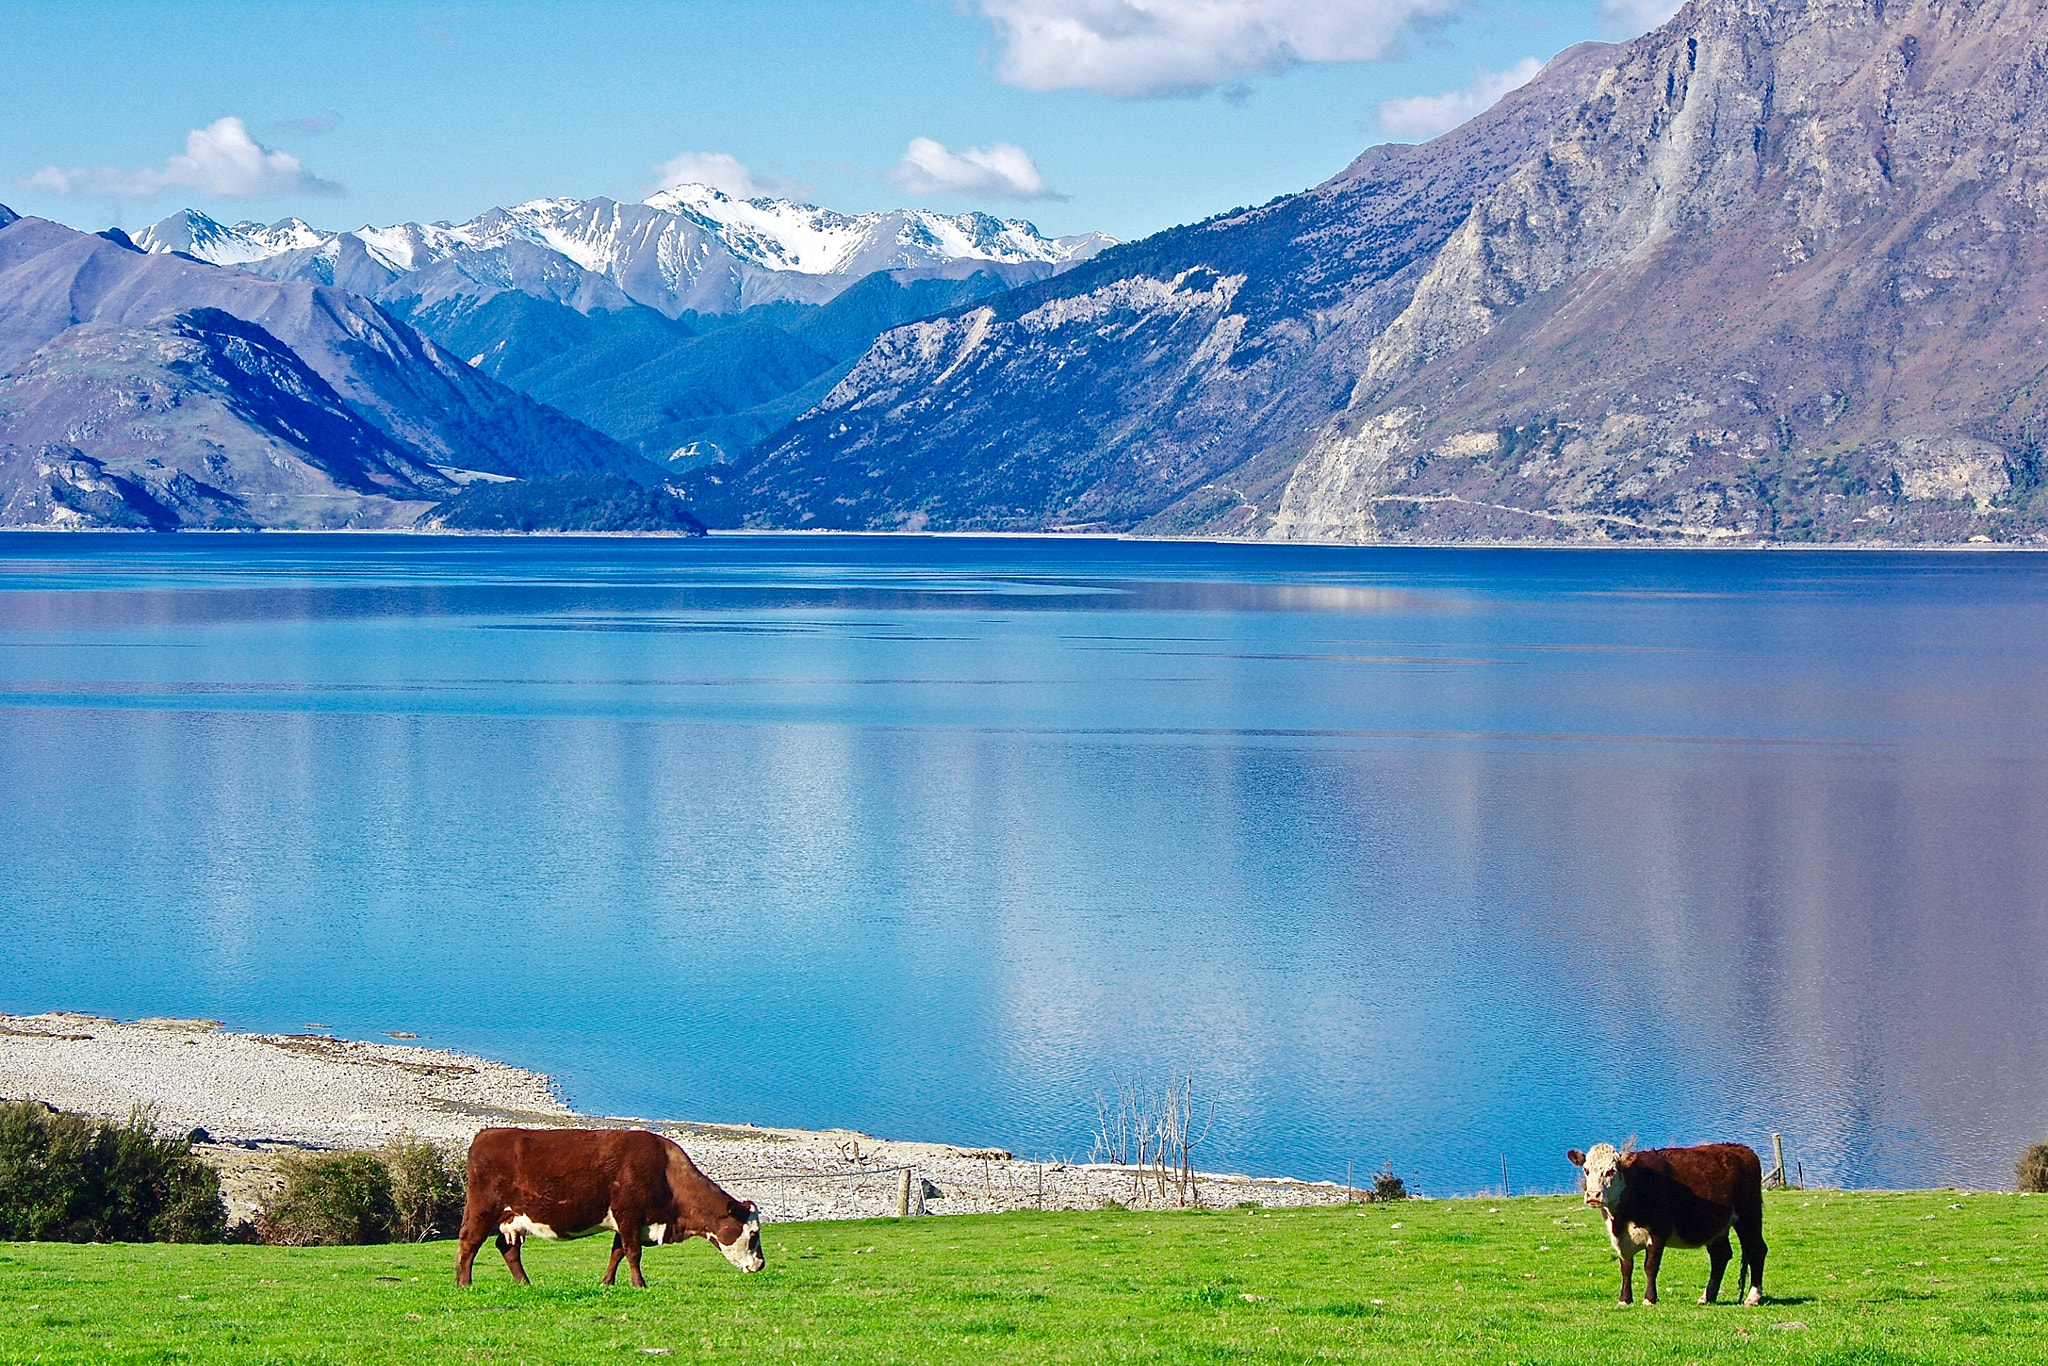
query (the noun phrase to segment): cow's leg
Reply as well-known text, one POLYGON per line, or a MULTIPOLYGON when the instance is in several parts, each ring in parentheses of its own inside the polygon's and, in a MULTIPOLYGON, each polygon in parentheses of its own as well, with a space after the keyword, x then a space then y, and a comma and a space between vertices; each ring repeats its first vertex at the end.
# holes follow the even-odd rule
POLYGON ((456 1271, 457 1287, 466 1287, 471 1284, 474 1259, 483 1243, 492 1231, 488 1218, 473 1211, 466 1211, 458 1236, 458 1255, 456 1271))
POLYGON ((1741 1246, 1742 1268, 1749 1283, 1749 1289, 1743 1299, 1744 1305, 1753 1306, 1762 1303, 1764 1265, 1767 1247, 1761 1232, 1761 1211, 1760 1206, 1752 1215, 1737 1222, 1736 1231, 1741 1246))
POLYGON ((1644 1303, 1654 1306, 1658 1301, 1657 1280, 1664 1248, 1664 1240, 1652 1234, 1644 1255, 1645 1281, 1644 1303))
POLYGON ((629 1268, 631 1285, 636 1288, 647 1288, 641 1269, 641 1224, 636 1220, 621 1222, 617 1237, 622 1246, 629 1268))
POLYGON ((1706 1247, 1710 1261, 1708 1281, 1700 1300, 1701 1304, 1711 1304, 1716 1302, 1726 1268, 1732 1256, 1728 1234, 1724 1232, 1706 1247))
POLYGON ((1619 1303, 1624 1306, 1633 1304, 1634 1253, 1631 1249, 1619 1254, 1621 1273, 1621 1290, 1619 1303))
POLYGON ((625 1252, 623 1237, 616 1233, 607 1268, 601 1283, 606 1286, 614 1286, 617 1267, 625 1252))
POLYGON ((519 1238, 506 1238, 502 1232, 497 1236, 497 1245, 515 1281, 523 1285, 531 1283, 523 1268, 520 1256, 520 1247, 523 1240, 519 1238))

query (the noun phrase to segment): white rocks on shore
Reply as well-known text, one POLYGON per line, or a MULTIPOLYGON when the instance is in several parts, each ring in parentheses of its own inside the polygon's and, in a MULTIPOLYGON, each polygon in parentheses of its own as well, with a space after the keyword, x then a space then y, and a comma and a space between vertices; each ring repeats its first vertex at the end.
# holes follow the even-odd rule
MULTIPOLYGON (((848 1130, 815 1131, 587 1116, 572 1111, 545 1076, 483 1059, 426 1047, 341 1040, 319 1035, 252 1035, 227 1032, 211 1021, 147 1020, 126 1023, 75 1014, 0 1015, 0 1098, 40 1100, 67 1110, 124 1119, 135 1107, 149 1107, 163 1131, 204 1128, 216 1142, 204 1151, 223 1168, 234 1217, 246 1217, 275 1180, 277 1149, 377 1146, 407 1132, 460 1152, 480 1128, 498 1124, 654 1127, 677 1139, 705 1171, 738 1195, 754 1199, 775 1219, 869 1217, 896 1213, 909 1169, 912 1209, 932 1214, 1099 1207, 1112 1200, 1131 1207, 1178 1204, 1155 1174, 1118 1166, 1031 1162, 1001 1151, 878 1139, 848 1130)), ((1208 1207, 1253 1203, 1270 1206, 1342 1203, 1351 1193, 1335 1184, 1203 1173, 1194 1180, 1194 1199, 1208 1207)))

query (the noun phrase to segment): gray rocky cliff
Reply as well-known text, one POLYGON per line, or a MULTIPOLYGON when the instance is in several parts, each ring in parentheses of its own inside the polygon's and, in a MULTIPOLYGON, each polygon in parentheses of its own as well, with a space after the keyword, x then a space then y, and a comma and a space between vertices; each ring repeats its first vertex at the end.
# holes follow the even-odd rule
POLYGON ((1272 534, 1335 539, 1628 538, 1945 541, 2036 537, 2041 531, 2039 422, 2048 254, 2040 208, 2048 171, 2048 8, 2037 1, 1888 3, 1879 0, 1695 0, 1662 28, 1632 43, 1541 151, 1485 198, 1448 240, 1399 317, 1377 338, 1348 409, 1323 429, 1289 479, 1272 534))

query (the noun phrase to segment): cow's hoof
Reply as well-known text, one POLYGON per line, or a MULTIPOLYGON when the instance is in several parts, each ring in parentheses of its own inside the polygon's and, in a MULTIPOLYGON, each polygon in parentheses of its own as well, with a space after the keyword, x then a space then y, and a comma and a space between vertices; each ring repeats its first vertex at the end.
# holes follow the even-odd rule
POLYGON ((1762 1296, 1759 1290, 1752 1289, 1746 1296, 1743 1302, 1745 1306, 1752 1307, 1759 1306, 1762 1302, 1762 1296))
POLYGON ((1697 1302, 1702 1305, 1712 1304, 1714 1302, 1712 1298, 1703 1293, 1697 1302))

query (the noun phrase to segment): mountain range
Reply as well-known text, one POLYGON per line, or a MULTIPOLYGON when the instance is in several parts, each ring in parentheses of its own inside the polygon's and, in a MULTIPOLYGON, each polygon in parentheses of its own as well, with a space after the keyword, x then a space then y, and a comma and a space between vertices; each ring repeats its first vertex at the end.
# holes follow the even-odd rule
POLYGON ((1332 180, 1303 194, 1110 250, 1071 272, 885 334, 816 407, 749 457, 695 472, 687 490, 713 525, 1101 530, 1331 540, 1796 542, 2038 540, 2048 529, 2042 470, 2044 195, 2048 177, 2048 7, 2039 0, 1697 0, 1633 43, 1572 49, 1472 123, 1417 148, 1373 148, 1332 180))
MULTIPOLYGON (((713 527, 1103 531, 1351 541, 1951 543, 2048 540, 2042 428, 2048 280, 2048 0, 1692 0, 1660 28, 1627 44, 1572 47, 1478 118, 1424 145, 1371 147, 1323 185, 1131 243, 1046 238, 1025 224, 911 212, 856 216, 685 186, 639 204, 547 199, 452 224, 323 233, 296 221, 226 226, 191 212, 153 226, 133 245, 24 219, 0 227, 1 521, 85 519, 92 480, 122 479, 154 500, 149 525, 336 518, 401 525, 464 480, 610 479, 681 495, 713 527), (195 454, 219 445, 239 484, 195 454)), ((538 507, 633 508, 646 526, 675 520, 658 500, 577 485, 545 498, 499 488, 470 524, 517 525, 538 507)))
POLYGON ((344 287, 375 302, 494 378, 576 417, 668 467, 740 458, 815 402, 881 331, 1072 267, 1113 242, 1099 233, 1048 240, 1026 221, 910 210, 851 215, 774 198, 741 199, 703 185, 681 185, 631 205, 607 199, 551 199, 491 210, 465 223, 406 224, 327 233, 296 219, 227 225, 189 208, 141 231, 135 244, 152 253, 179 253, 275 279, 344 287))
POLYGON ((822 304, 878 271, 904 279, 961 276, 981 271, 1010 284, 1037 279, 1096 254, 1114 240, 1098 233, 1049 240, 1025 221, 906 210, 851 215, 775 198, 739 198, 709 186, 690 184, 664 189, 640 203, 556 198, 493 209, 464 223, 410 223, 325 232, 294 218, 268 225, 245 222, 227 226, 191 209, 149 226, 134 238, 146 252, 179 252, 277 279, 339 286, 412 313, 463 300, 475 306, 509 290, 590 313, 646 306, 674 319, 687 314, 728 315, 768 303, 822 304))

